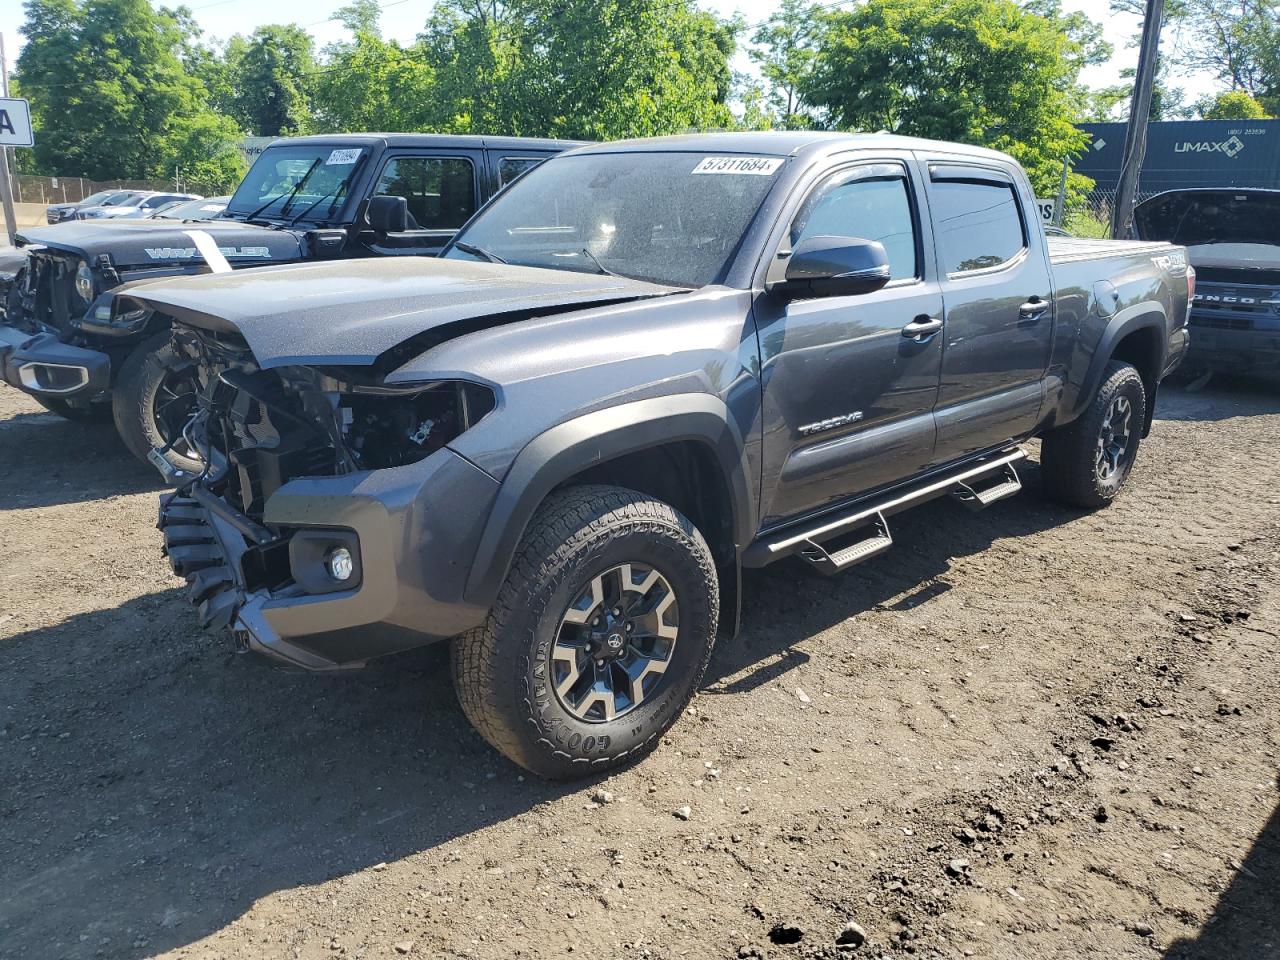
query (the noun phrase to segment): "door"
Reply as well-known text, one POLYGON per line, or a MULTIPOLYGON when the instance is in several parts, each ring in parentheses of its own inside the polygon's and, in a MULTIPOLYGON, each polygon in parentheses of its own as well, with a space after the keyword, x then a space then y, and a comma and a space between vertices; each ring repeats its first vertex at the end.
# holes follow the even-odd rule
POLYGON ((817 184, 801 204, 771 264, 771 280, 785 272, 786 257, 797 242, 810 236, 848 236, 878 241, 885 247, 891 266, 891 283, 874 293, 783 302, 765 292, 754 307, 761 349, 764 431, 762 526, 772 526, 910 475, 928 466, 934 451, 933 411, 941 363, 942 298, 932 265, 923 254, 930 240, 915 199, 918 195, 913 173, 904 161, 862 163, 840 169, 817 184))
POLYGON ((943 463, 1017 439, 1033 430, 1041 414, 1044 380, 1052 345, 1053 318, 1051 277, 1045 246, 1026 215, 1030 199, 1022 196, 1017 179, 1004 167, 930 162, 928 196, 946 314, 945 346, 936 415, 938 440, 935 463, 943 463))
POLYGON ((405 197, 408 208, 408 230, 379 237, 367 235, 367 244, 374 253, 381 255, 437 255, 479 206, 480 196, 478 179, 483 155, 477 152, 427 156, 398 153, 387 154, 371 195, 388 195, 405 197))

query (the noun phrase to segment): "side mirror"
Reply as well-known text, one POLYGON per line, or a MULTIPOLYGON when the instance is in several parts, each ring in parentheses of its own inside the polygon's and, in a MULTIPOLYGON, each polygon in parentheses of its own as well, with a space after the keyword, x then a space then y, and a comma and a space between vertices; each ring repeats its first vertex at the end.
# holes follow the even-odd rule
POLYGON ((887 253, 881 243, 859 238, 832 236, 815 236, 801 241, 794 249, 787 263, 784 281, 774 286, 774 291, 790 299, 813 297, 844 296, 869 293, 884 287, 892 277, 887 253))
POLYGON ((380 234, 404 232, 408 229, 408 207, 406 198, 392 195, 376 195, 370 199, 367 209, 366 218, 370 229, 380 234))

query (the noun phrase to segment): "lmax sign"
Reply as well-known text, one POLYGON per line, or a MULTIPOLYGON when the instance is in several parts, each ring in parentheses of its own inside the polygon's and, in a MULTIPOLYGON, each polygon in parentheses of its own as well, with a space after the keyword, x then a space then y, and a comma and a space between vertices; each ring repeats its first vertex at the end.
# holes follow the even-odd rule
POLYGON ((31 147, 34 141, 28 101, 24 99, 8 98, 0 98, 0 146, 31 147))

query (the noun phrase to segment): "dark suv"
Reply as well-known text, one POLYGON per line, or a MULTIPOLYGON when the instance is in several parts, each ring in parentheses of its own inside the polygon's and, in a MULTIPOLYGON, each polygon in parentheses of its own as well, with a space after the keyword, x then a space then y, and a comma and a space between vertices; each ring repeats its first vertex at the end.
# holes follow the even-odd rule
POLYGON ((184 437, 194 390, 190 367, 168 350, 167 318, 147 311, 112 316, 110 309, 111 290, 126 282, 301 261, 373 257, 434 256, 485 201, 523 171, 573 144, 550 140, 407 134, 326 135, 278 141, 263 151, 218 218, 191 223, 160 219, 128 219, 64 223, 21 231, 18 243, 30 254, 9 289, 5 325, 0 325, 0 376, 68 419, 112 419, 129 450, 143 460, 154 447, 163 447, 174 467, 199 472, 200 461, 184 437))

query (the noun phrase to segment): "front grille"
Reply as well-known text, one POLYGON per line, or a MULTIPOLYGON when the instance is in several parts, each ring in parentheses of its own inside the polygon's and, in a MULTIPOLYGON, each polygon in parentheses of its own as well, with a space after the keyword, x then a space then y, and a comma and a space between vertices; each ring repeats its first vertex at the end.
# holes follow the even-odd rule
POLYGON ((60 256, 44 251, 31 252, 26 266, 25 281, 14 299, 10 322, 27 332, 36 333, 51 329, 65 337, 73 334, 72 319, 82 314, 84 307, 74 290, 75 275, 79 260, 71 256, 60 256))
MULTIPOLYGON (((1210 328, 1232 330, 1251 330, 1255 327, 1253 319, 1248 317, 1228 316, 1209 316, 1197 315, 1193 313, 1190 319, 1190 325, 1210 328)), ((1197 305, 1198 309, 1203 305, 1197 305)))

